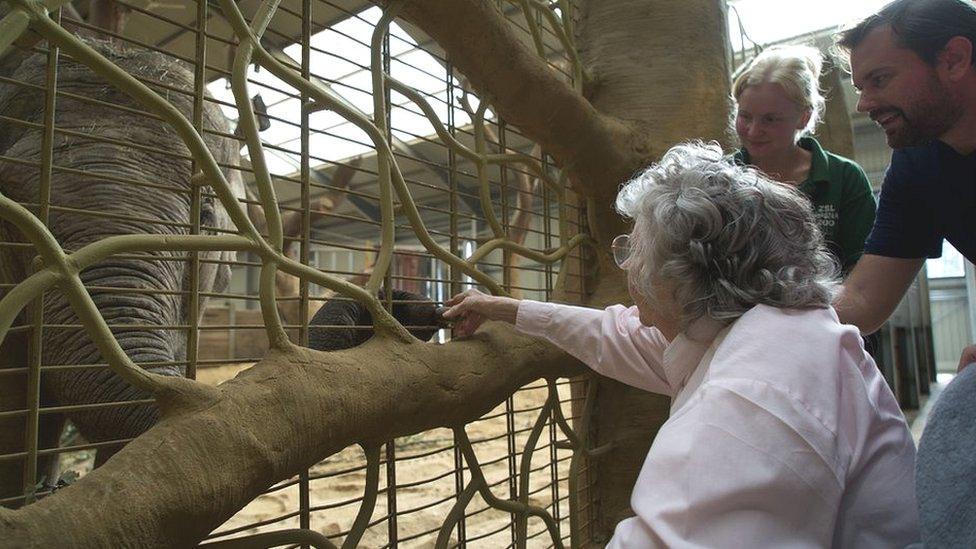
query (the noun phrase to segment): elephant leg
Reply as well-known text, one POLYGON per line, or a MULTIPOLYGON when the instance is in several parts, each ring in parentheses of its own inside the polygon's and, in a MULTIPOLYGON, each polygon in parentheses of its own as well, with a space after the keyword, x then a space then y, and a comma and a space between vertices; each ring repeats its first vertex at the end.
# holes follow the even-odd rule
MULTIPOLYGON (((58 447, 67 419, 61 414, 46 414, 41 416, 39 426, 38 449, 49 449, 58 447)), ((43 477, 46 484, 52 485, 56 484, 60 474, 59 460, 60 454, 48 454, 38 457, 37 471, 39 477, 43 477)))
MULTIPOLYGON (((24 414, 0 420, 0 455, 27 452, 27 420, 24 414)), ((24 495, 27 456, 18 458, 0 461, 0 499, 24 495)), ((37 445, 39 450, 57 448, 65 420, 62 414, 41 414, 38 422, 37 445)), ((26 406, 26 379, 18 383, 4 383, 0 388, 0 410, 24 410, 26 406)), ((58 475, 58 454, 46 454, 37 456, 36 473, 32 484, 43 482, 47 484, 57 483, 58 475)), ((7 375, 8 378, 20 377, 25 379, 26 375, 7 375)))
POLYGON ((98 468, 119 451, 122 449, 123 445, 121 443, 117 445, 104 447, 98 449, 95 455, 94 468, 98 468))
MULTIPOLYGON (((0 418, 0 500, 22 495, 24 490, 24 477, 26 461, 24 457, 6 458, 6 456, 23 452, 25 448, 27 422, 24 415, 14 415, 0 418)), ((7 342, 0 346, 0 413, 26 409, 26 400, 27 374, 23 369, 27 363, 26 353, 18 350, 26 349, 27 343, 26 333, 15 333, 8 335, 7 342), (13 369, 23 370, 17 373, 13 369)))

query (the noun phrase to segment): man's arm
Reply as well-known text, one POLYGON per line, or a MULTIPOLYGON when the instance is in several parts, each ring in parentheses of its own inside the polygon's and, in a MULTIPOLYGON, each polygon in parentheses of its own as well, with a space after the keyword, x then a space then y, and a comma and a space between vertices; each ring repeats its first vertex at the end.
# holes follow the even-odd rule
POLYGON ((924 263, 925 258, 899 258, 865 254, 858 262, 844 283, 833 304, 841 322, 856 325, 863 334, 869 334, 877 330, 888 318, 894 310, 924 263))

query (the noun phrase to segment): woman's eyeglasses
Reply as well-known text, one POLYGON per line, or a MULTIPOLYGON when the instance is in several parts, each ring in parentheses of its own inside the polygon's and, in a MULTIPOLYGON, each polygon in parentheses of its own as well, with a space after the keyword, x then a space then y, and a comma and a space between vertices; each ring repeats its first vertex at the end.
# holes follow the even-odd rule
POLYGON ((629 235, 623 234, 614 238, 611 244, 611 248, 614 260, 618 267, 623 268, 625 263, 630 257, 631 249, 629 235))

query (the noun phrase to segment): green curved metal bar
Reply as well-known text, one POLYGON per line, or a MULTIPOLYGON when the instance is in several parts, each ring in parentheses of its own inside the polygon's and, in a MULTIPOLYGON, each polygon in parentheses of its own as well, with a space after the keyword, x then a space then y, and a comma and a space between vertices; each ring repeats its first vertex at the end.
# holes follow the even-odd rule
POLYGON ((314 268, 286 257, 279 261, 278 268, 287 273, 330 289, 363 303, 372 316, 376 333, 391 336, 405 343, 413 343, 418 342, 392 315, 375 296, 369 293, 366 289, 339 278, 333 277, 314 268))
POLYGON ((4 57, 11 45, 27 30, 30 21, 30 17, 27 13, 20 9, 15 8, 0 20, 0 60, 4 57))
POLYGON ((200 549, 265 549, 287 545, 310 545, 318 549, 339 549, 321 533, 307 529, 290 529, 256 534, 243 537, 216 541, 200 545, 200 549))
MULTIPOLYGON (((483 161, 489 164, 514 163, 524 165, 537 176, 549 188, 555 192, 559 205, 560 239, 565 240, 566 231, 565 206, 565 171, 560 172, 560 182, 553 181, 535 158, 521 153, 509 153, 480 155, 467 147, 451 135, 440 121, 429 102, 415 90, 392 78, 386 78, 390 87, 414 102, 427 117, 438 136, 447 145, 466 158, 476 163, 483 161)), ((477 249, 467 261, 472 264, 476 264, 492 251, 500 247, 515 253, 546 264, 553 263, 560 260, 584 239, 565 245, 555 252, 544 254, 514 243, 502 245, 501 242, 506 242, 505 238, 496 238, 482 245, 486 250, 477 249), (570 248, 565 252, 561 251, 564 246, 570 248)))
MULTIPOLYGON (((247 74, 253 51, 253 41, 242 37, 234 58, 231 79, 231 87, 239 113, 239 123, 246 141, 261 205, 267 221, 269 236, 273 249, 280 254, 283 249, 283 230, 277 199, 266 160, 264 150, 250 96, 247 74)), ((270 347, 277 349, 286 348, 289 342, 277 308, 275 279, 277 268, 277 260, 262 262, 259 287, 262 316, 269 339, 270 347)), ((251 23, 251 32, 260 40, 270 22, 281 0, 270 0, 260 5, 251 23)))
POLYGON ((355 520, 342 546, 343 549, 353 549, 357 547, 365 531, 369 526, 369 521, 375 508, 376 501, 378 494, 380 463, 380 446, 367 447, 363 447, 367 462, 367 467, 364 490, 364 496, 355 520))
POLYGON ((561 18, 564 28, 564 32, 567 37, 574 37, 573 28, 573 24, 571 11, 572 7, 570 4, 569 0, 556 0, 561 13, 561 18))
MULTIPOLYGON (((581 528, 579 524, 579 475, 582 457, 596 457, 613 449, 615 445, 612 441, 591 450, 587 448, 587 434, 592 417, 597 388, 597 384, 590 380, 584 402, 584 408, 581 418, 581 425, 580 434, 570 427, 563 414, 556 396, 556 405, 553 409, 555 418, 560 429, 569 440, 572 451, 569 474, 570 536, 573 548, 582 547, 582 539, 581 528)), ((547 378, 547 384, 549 388, 549 399, 558 393, 553 378, 547 378)))
MULTIPOLYGON (((239 251, 252 250, 256 247, 251 241, 239 236, 227 235, 214 236, 198 235, 180 237, 157 235, 118 235, 90 244, 67 256, 65 260, 70 272, 79 272, 95 263, 115 254, 142 251, 217 251, 232 250, 239 251)), ((0 300, 0 340, 2 340, 15 318, 31 300, 61 281, 65 275, 51 268, 45 268, 26 279, 16 286, 0 300)))
POLYGON ((155 251, 252 251, 257 253, 259 247, 250 239, 236 235, 180 235, 131 234, 107 237, 95 243, 89 244, 70 254, 68 259, 79 271, 112 255, 142 251, 150 252, 155 251))
POLYGON ((532 13, 533 9, 526 0, 519 0, 519 6, 520 6, 531 34, 537 53, 540 57, 545 58, 545 51, 539 27, 532 13))
POLYGON ((45 269, 30 276, 10 290, 0 301, 0 342, 4 339, 8 331, 19 314, 46 289, 60 282, 61 274, 45 269))
MULTIPOLYGON (((483 159, 493 163, 509 162, 523 164, 531 170, 552 189, 556 191, 560 212, 560 238, 565 241, 566 229, 566 220, 563 188, 551 180, 536 160, 520 153, 513 153, 486 155, 471 150, 457 140, 444 128, 429 103, 415 90, 392 78, 386 79, 391 87, 418 105, 430 121, 439 137, 448 145, 467 158, 479 165, 479 175, 483 159)), ((493 239, 479 247, 465 262, 473 266, 495 249, 502 248, 545 264, 550 264, 562 259, 574 248, 587 238, 582 235, 578 235, 554 251, 547 254, 533 250, 503 237, 493 239)), ((487 200, 484 193, 487 187, 486 183, 480 186, 483 205, 487 200)), ((494 218, 494 213, 489 209, 484 214, 490 219, 494 218)), ((564 181, 562 172, 559 177, 564 181)), ((476 129, 476 137, 480 133, 476 129)))
POLYGON ((535 176, 541 180, 554 192, 560 197, 564 196, 564 189, 557 185, 542 168, 539 162, 531 156, 518 152, 512 152, 508 153, 494 153, 484 155, 484 162, 487 164, 495 164, 506 163, 521 164, 527 167, 535 176))
POLYGON ((39 219, 23 206, 0 193, 0 215, 9 221, 28 239, 38 252, 43 261, 49 265, 58 265, 64 261, 64 254, 60 246, 54 237, 39 219))
POLYGON ((117 375, 133 386, 141 389, 154 396, 162 392, 165 378, 149 372, 141 368, 132 361, 121 347, 77 274, 73 274, 62 282, 60 286, 72 309, 88 332, 103 358, 117 375))
POLYGON ((570 534, 571 544, 574 549, 581 547, 582 531, 579 521, 579 475, 581 464, 581 453, 574 449, 570 462, 568 485, 569 493, 570 523, 570 534))
POLYGON ((554 545, 558 548, 563 547, 555 522, 551 515, 542 508, 515 501, 500 499, 491 492, 485 479, 470 441, 462 427, 453 429, 456 436, 473 480, 477 480, 480 484, 479 493, 489 506, 506 512, 519 514, 523 513, 541 518, 546 525, 554 545))
MULTIPOLYGON (((526 441, 520 460, 519 475, 519 485, 518 498, 521 503, 528 505, 529 482, 531 473, 531 461, 540 437, 550 415, 554 402, 550 393, 547 398, 526 441)), ((516 527, 518 545, 518 549, 524 549, 527 542, 527 523, 528 515, 523 512, 518 515, 516 527)))
MULTIPOLYGON (((574 448, 582 448, 584 445, 584 441, 571 427, 565 417, 560 406, 558 404, 553 408, 554 416, 558 426, 574 448)), ((554 398, 557 403, 559 402, 558 397, 558 391, 556 385, 555 378, 547 378, 546 380, 550 399, 554 398)))
POLYGON ((462 156, 472 161, 478 161, 479 158, 478 154, 456 139, 444 126, 437 114, 426 99, 414 89, 388 75, 385 80, 389 87, 406 97, 419 107, 428 119, 439 138, 449 147, 462 156))
MULTIPOLYGON (((556 35, 570 59, 572 65, 573 75, 573 85, 577 90, 581 89, 582 83, 582 65, 575 47, 570 36, 567 32, 565 25, 549 6, 544 4, 538 0, 505 0, 509 3, 523 5, 527 4, 542 14, 547 20, 554 33, 556 35)), ((565 22, 570 20, 570 14, 564 10, 562 16, 565 22)), ((540 54, 543 58, 545 54, 540 54)))
MULTIPOLYGON (((492 239, 477 249, 466 261, 472 265, 476 264, 495 249, 501 248, 545 264, 550 264, 562 259, 574 248, 585 240, 585 236, 578 235, 565 243, 565 224, 566 220, 565 211, 564 172, 559 173, 562 184, 551 179, 536 159, 521 153, 481 154, 470 149, 455 139, 445 128, 428 102, 417 91, 388 76, 387 82, 391 88, 404 95, 419 107, 429 119, 436 133, 447 145, 466 158, 476 163, 480 169, 483 163, 495 164, 506 163, 517 163, 525 166, 556 193, 560 212, 560 237, 564 243, 555 251, 548 253, 539 252, 518 244, 503 237, 492 239)), ((485 203, 484 186, 480 186, 482 202, 485 203)), ((494 218, 494 213, 490 209, 486 213, 489 219, 494 218)), ((476 137, 484 132, 476 130, 476 137)))
MULTIPOLYGON (((250 90, 247 78, 247 70, 251 63, 253 44, 249 38, 242 40, 236 51, 232 67, 231 88, 239 114, 239 123, 247 145, 261 204, 265 211, 265 217, 268 223, 268 231, 272 246, 278 252, 283 250, 283 232, 280 213, 277 207, 277 200, 267 164, 263 145, 259 136, 259 130, 250 97, 250 90)), ((260 5, 251 23, 251 30, 259 41, 273 17, 280 0, 269 0, 260 5)))
POLYGON ((501 248, 544 264, 551 264, 564 258, 573 249, 587 239, 587 235, 578 234, 570 239, 568 243, 562 245, 553 251, 546 253, 531 249, 507 239, 501 238, 492 239, 481 246, 468 258, 469 262, 476 263, 495 250, 501 248))
POLYGON ((394 185, 403 208, 403 212, 411 222, 417 237, 424 244, 425 248, 438 258, 447 263, 458 268, 464 273, 485 286, 495 295, 508 295, 498 282, 476 268, 469 262, 451 253, 436 243, 430 235, 420 217, 419 212, 399 171, 394 171, 394 185))
POLYGON ((479 196, 484 217, 496 238, 504 238, 505 232, 495 213, 491 199, 489 178, 487 172, 487 166, 484 160, 486 152, 484 117, 488 105, 487 101, 481 101, 472 118, 475 142, 475 150, 479 156, 476 164, 479 186, 479 196))
POLYGON ((482 488, 481 483, 476 480, 472 480, 459 495, 457 500, 446 517, 438 533, 438 536, 435 542, 435 549, 446 549, 450 541, 450 535, 457 523, 463 518, 465 510, 475 494, 482 488))
MULTIPOLYGON (((582 74, 582 64, 579 58, 578 53, 572 40, 571 35, 567 34, 561 22, 549 6, 545 5, 537 0, 527 0, 546 18, 570 59, 573 71, 573 84, 575 89, 581 90, 583 81, 582 74)), ((569 18, 568 13, 563 16, 569 18)))
MULTIPOLYGON (((381 245, 374 266, 366 285, 371 293, 377 293, 384 280, 392 262, 395 236, 393 192, 391 180, 395 162, 391 152, 377 150, 377 158, 378 182, 380 193, 381 231, 381 245)), ((374 28, 371 39, 371 57, 370 66, 373 90, 372 96, 374 105, 373 122, 380 133, 384 134, 388 132, 386 117, 385 73, 382 62, 382 42, 402 3, 396 3, 387 8, 374 28)))
MULTIPOLYGON (((29 11, 22 6, 10 5, 11 11, 0 20, 0 59, 2 59, 8 52, 10 46, 28 29, 31 18, 29 11)), ((71 0, 44 0, 42 4, 48 12, 53 12, 71 0)))

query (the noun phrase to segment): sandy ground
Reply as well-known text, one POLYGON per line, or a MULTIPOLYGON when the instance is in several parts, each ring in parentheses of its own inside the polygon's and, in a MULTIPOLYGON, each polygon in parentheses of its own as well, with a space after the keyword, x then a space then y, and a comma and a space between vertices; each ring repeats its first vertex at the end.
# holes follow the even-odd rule
MULTIPOLYGON (((360 542, 360 547, 381 547, 389 545, 392 529, 400 547, 433 547, 440 528, 455 502, 459 484, 471 479, 466 470, 459 476, 453 434, 450 430, 440 429, 397 440, 394 444, 392 466, 384 459, 380 469, 379 493, 370 521, 371 525, 360 542), (392 473, 396 489, 392 495, 388 489, 392 473)), ((468 426, 466 430, 494 495, 503 499, 511 498, 510 479, 516 478, 523 447, 547 394, 544 384, 537 383, 518 392, 509 404, 513 414, 506 414, 506 405, 502 405, 483 419, 468 426), (509 423, 515 436, 507 436, 509 423)), ((359 511, 365 484, 365 460, 361 448, 351 447, 314 466, 309 473, 308 490, 311 528, 341 543, 359 511)), ((239 535, 299 527, 301 485, 297 477, 277 485, 245 507, 216 531, 214 535, 239 535)), ((531 504, 548 508, 553 514, 552 501, 559 500, 560 536, 565 538, 569 532, 567 499, 570 451, 554 449, 552 440, 565 438, 557 430, 546 427, 532 459, 529 491, 531 504)), ((463 525, 465 538, 470 546, 501 547, 511 545, 513 516, 491 508, 476 495, 467 506, 463 525)), ((199 370, 198 380, 217 385, 250 365, 244 364, 199 370)), ((532 547, 548 547, 552 544, 542 520, 530 517, 528 525, 532 547)), ((561 400, 568 399, 569 385, 560 385, 561 400)), ((456 541, 458 531, 456 527, 451 538, 456 541)), ((563 408, 568 415, 568 403, 563 408)))

